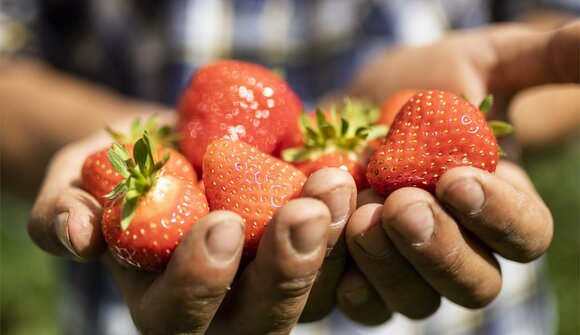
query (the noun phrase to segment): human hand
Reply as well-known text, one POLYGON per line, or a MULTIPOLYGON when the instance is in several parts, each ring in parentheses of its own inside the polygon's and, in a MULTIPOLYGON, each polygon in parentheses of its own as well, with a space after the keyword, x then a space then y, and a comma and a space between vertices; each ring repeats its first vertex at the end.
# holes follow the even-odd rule
POLYGON ((381 102, 400 88, 439 89, 465 94, 473 101, 478 103, 485 95, 508 96, 526 87, 550 83, 569 82, 580 82, 580 65, 578 61, 580 50, 580 21, 576 21, 553 31, 536 31, 522 25, 512 24, 497 25, 479 29, 454 32, 436 43, 419 47, 400 47, 385 52, 377 57, 360 71, 346 93, 350 95, 367 97, 377 102, 381 102))
POLYGON ((414 319, 424 318, 436 311, 442 297, 469 308, 480 308, 490 303, 499 292, 503 277, 494 253, 518 262, 530 262, 545 252, 551 242, 553 221, 550 212, 538 195, 524 171, 512 163, 501 161, 495 175, 471 167, 462 167, 451 169, 441 177, 434 195, 417 188, 405 188, 395 191, 387 199, 371 190, 363 191, 359 196, 359 207, 353 214, 346 227, 346 241, 357 268, 350 268, 338 289, 338 306, 345 315, 358 322, 378 325, 388 319, 395 311, 414 319))
POLYGON ((216 333, 289 333, 297 321, 324 256, 330 216, 326 207, 319 200, 300 198, 289 202, 279 209, 265 231, 255 259, 249 263, 234 282, 240 259, 244 238, 243 220, 233 212, 221 211, 210 212, 193 226, 176 249, 165 271, 161 273, 145 272, 123 266, 108 256, 105 262, 119 286, 136 325, 145 334, 183 333, 192 334, 216 333))
MULTIPOLYGON (((369 190, 359 194, 359 208, 352 216, 346 228, 347 245, 356 264, 347 269, 338 286, 337 301, 339 307, 350 319, 367 324, 379 324, 388 319, 393 312, 399 312, 412 318, 424 318, 437 310, 442 295, 461 305, 473 308, 485 306, 498 294, 502 279, 494 253, 516 261, 528 262, 545 252, 553 235, 551 214, 533 188, 524 171, 507 162, 501 162, 495 176, 469 167, 452 169, 440 178, 436 196, 417 189, 401 189, 387 199, 369 190), (471 191, 452 184, 462 180, 478 180, 483 190, 485 200, 479 209, 467 207, 462 201, 474 201, 471 191), (433 236, 426 225, 430 217, 434 225, 433 236), (413 235, 403 238, 401 233, 418 234, 422 243, 413 235), (418 228, 427 229, 424 236, 418 228), (413 211, 404 213, 410 206, 413 211), (420 213, 419 208, 428 210, 420 213)), ((350 88, 348 94, 368 97, 380 102, 398 89, 407 87, 441 89, 465 93, 476 102, 489 92, 501 99, 529 86, 553 82, 578 82, 580 74, 577 59, 580 37, 580 21, 553 32, 535 32, 519 26, 507 25, 466 32, 455 33, 435 44, 417 48, 403 47, 382 55, 364 69, 350 88)))
MULTIPOLYGON (((144 272, 120 265, 107 253, 100 227, 101 208, 97 201, 79 187, 79 175, 83 158, 110 142, 102 133, 67 146, 54 157, 47 172, 44 183, 31 214, 29 232, 34 241, 47 252, 81 261, 102 259, 120 287, 136 325, 145 333, 155 333, 167 331, 201 333, 205 331, 219 333, 225 330, 254 333, 273 332, 289 332, 298 319, 318 273, 326 273, 321 264, 327 250, 326 245, 328 230, 335 232, 330 241, 338 241, 336 230, 329 221, 339 222, 341 232, 348 215, 354 210, 355 198, 350 191, 355 188, 351 178, 333 178, 334 182, 325 182, 326 189, 319 184, 329 175, 310 179, 306 184, 301 198, 290 202, 280 209, 268 227, 255 260, 248 264, 235 282, 243 241, 243 225, 240 217, 233 213, 222 211, 211 213, 196 223, 176 250, 166 270, 162 273, 144 272), (340 189, 345 182, 348 189, 346 194, 347 208, 352 208, 344 212, 338 212, 344 205, 339 199, 337 208, 333 201, 336 189, 340 189), (252 303, 253 309, 246 308, 248 302, 252 303), (330 213, 325 203, 332 208, 330 213)), ((311 293, 324 297, 332 295, 333 291, 318 288, 311 293)), ((172 123, 173 114, 159 116, 166 122, 172 123)), ((127 120, 113 127, 121 130, 131 120, 127 120)), ((332 276, 323 276, 318 282, 327 283, 332 276)))

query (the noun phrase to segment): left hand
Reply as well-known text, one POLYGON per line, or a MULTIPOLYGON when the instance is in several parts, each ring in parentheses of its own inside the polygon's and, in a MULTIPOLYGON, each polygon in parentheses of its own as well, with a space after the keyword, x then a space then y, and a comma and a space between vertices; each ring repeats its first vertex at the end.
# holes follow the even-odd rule
MULTIPOLYGON (((543 254, 551 243, 553 222, 550 212, 535 190, 525 171, 511 163, 501 161, 495 175, 473 168, 463 167, 451 169, 441 177, 434 195, 419 189, 405 188, 394 192, 387 199, 369 190, 359 194, 358 207, 349 220, 345 232, 348 248, 356 264, 347 268, 337 287, 337 305, 349 319, 365 324, 378 324, 386 322, 394 311, 415 319, 424 318, 438 310, 441 296, 468 308, 480 308, 490 303, 501 290, 502 275, 494 253, 519 262, 529 262, 543 254)), ((580 20, 551 32, 538 32, 514 25, 500 25, 472 31, 454 33, 434 44, 417 48, 405 47, 386 52, 364 68, 347 91, 348 95, 361 96, 380 102, 400 88, 418 88, 439 89, 464 93, 477 103, 490 92, 500 101, 527 87, 548 83, 580 82, 580 71, 577 57, 580 47, 580 20)))
POLYGON ((348 272, 347 286, 338 293, 358 299, 338 299, 339 307, 351 319, 364 323, 378 323, 387 319, 392 312, 399 312, 411 318, 424 318, 436 311, 442 297, 469 308, 480 308, 490 303, 498 294, 502 284, 502 275, 494 253, 518 262, 529 262, 543 254, 551 243, 553 223, 550 212, 537 193, 523 170, 512 163, 501 161, 495 175, 471 167, 462 167, 451 169, 441 177, 434 195, 420 189, 406 188, 395 191, 386 199, 370 189, 359 194, 359 207, 353 214, 346 228, 346 237, 349 250, 357 266, 348 272))

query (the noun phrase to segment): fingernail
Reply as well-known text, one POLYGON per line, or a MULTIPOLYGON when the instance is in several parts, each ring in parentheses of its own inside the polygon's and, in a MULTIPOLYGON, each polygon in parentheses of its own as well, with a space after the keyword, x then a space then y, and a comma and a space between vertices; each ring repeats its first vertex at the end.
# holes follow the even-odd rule
POLYGON ((70 216, 68 212, 63 212, 58 214, 53 218, 55 226, 56 235, 60 242, 67 250, 72 258, 78 261, 84 261, 80 255, 76 251, 73 247, 70 238, 68 231, 68 220, 70 216))
POLYGON ((311 254, 317 250, 323 245, 325 245, 324 240, 327 227, 318 220, 310 220, 292 226, 290 227, 289 236, 292 247, 298 254, 305 255, 311 254))
POLYGON ((474 179, 470 178, 468 179, 464 179, 452 184, 446 191, 443 200, 457 210, 464 213, 473 213, 478 211, 482 208, 485 198, 484 192, 479 182, 474 179))
POLYGON ((331 215, 331 225, 345 224, 347 218, 350 211, 351 203, 352 192, 350 188, 337 188, 327 195, 321 198, 327 205, 330 211, 331 215))
POLYGON ((208 230, 205 241, 207 250, 211 258, 218 263, 225 263, 231 261, 242 244, 241 240, 243 233, 243 229, 241 223, 229 222, 222 222, 215 225, 215 226, 208 230))
POLYGON ((380 225, 375 225, 368 230, 360 235, 355 237, 354 240, 360 247, 364 252, 373 257, 381 257, 385 256, 389 249, 389 241, 383 229, 380 225))
POLYGON ((369 300, 370 296, 370 292, 367 286, 363 286, 347 291, 343 291, 339 293, 339 298, 345 299, 347 303, 353 306, 360 306, 364 304, 369 300))
POLYGON ((390 226, 402 236, 407 241, 412 244, 419 244, 424 242, 431 238, 434 230, 434 222, 433 213, 426 203, 416 203, 408 207, 400 213, 390 222, 390 226))

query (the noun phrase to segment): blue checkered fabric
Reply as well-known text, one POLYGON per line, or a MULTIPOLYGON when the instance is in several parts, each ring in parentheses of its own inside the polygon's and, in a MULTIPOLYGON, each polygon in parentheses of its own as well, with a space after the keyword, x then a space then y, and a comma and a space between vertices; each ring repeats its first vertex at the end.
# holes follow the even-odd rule
MULTIPOLYGON (((378 53, 397 43, 420 44, 432 42, 451 29, 468 28, 521 15, 534 6, 559 6, 576 14, 580 14, 580 1, 470 0, 185 0, 97 0, 89 1, 65 0, 57 1, 5 0, 0 3, 0 53, 4 56, 32 55, 43 59, 57 68, 103 84, 129 96, 174 105, 181 91, 196 68, 216 58, 237 58, 283 69, 287 80, 308 107, 327 93, 344 87, 361 66, 378 53)), ((540 261, 525 265, 502 261, 505 284, 500 297, 487 308, 476 311, 464 309, 445 301, 437 313, 425 321, 416 322, 397 316, 383 326, 369 328, 355 325, 336 312, 320 322, 296 327, 293 334, 420 334, 424 335, 513 334, 553 334, 555 322, 553 296, 545 279, 540 261)), ((66 268, 66 278, 61 311, 67 334, 129 335, 137 333, 115 285, 100 264, 70 264, 66 268)))

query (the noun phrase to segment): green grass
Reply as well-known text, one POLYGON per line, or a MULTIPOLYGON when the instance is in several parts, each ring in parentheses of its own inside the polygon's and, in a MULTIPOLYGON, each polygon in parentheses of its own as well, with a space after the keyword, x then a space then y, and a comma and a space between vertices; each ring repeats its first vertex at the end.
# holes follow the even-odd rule
POLYGON ((525 155, 525 165, 535 185, 552 212, 554 219, 554 239, 547 255, 550 275, 558 297, 558 305, 560 322, 559 335, 580 335, 579 307, 580 295, 579 287, 580 283, 580 140, 574 140, 556 148, 552 148, 534 152, 530 152, 525 155))
MULTIPOLYGON (((33 245, 26 232, 27 216, 32 204, 30 199, 20 198, 2 190, 1 207, 0 243, 1 287, 0 295, 1 324, 0 333, 8 335, 55 335, 61 333, 57 323, 57 305, 59 289, 58 280, 59 263, 57 259, 44 253, 33 245)), ((579 317, 580 280, 580 139, 569 142, 557 148, 533 152, 527 152, 525 156, 525 165, 531 177, 542 196, 552 211, 555 222, 555 231, 554 240, 548 252, 548 263, 551 276, 558 298, 558 308, 560 323, 559 335, 580 335, 579 317)))
POLYGON ((0 257, 0 314, 1 320, 0 333, 7 335, 54 335, 61 334, 57 324, 57 305, 58 285, 57 262, 56 258, 48 255, 37 248, 30 240, 26 231, 27 216, 31 206, 30 200, 17 197, 2 190, 1 196, 0 257))

